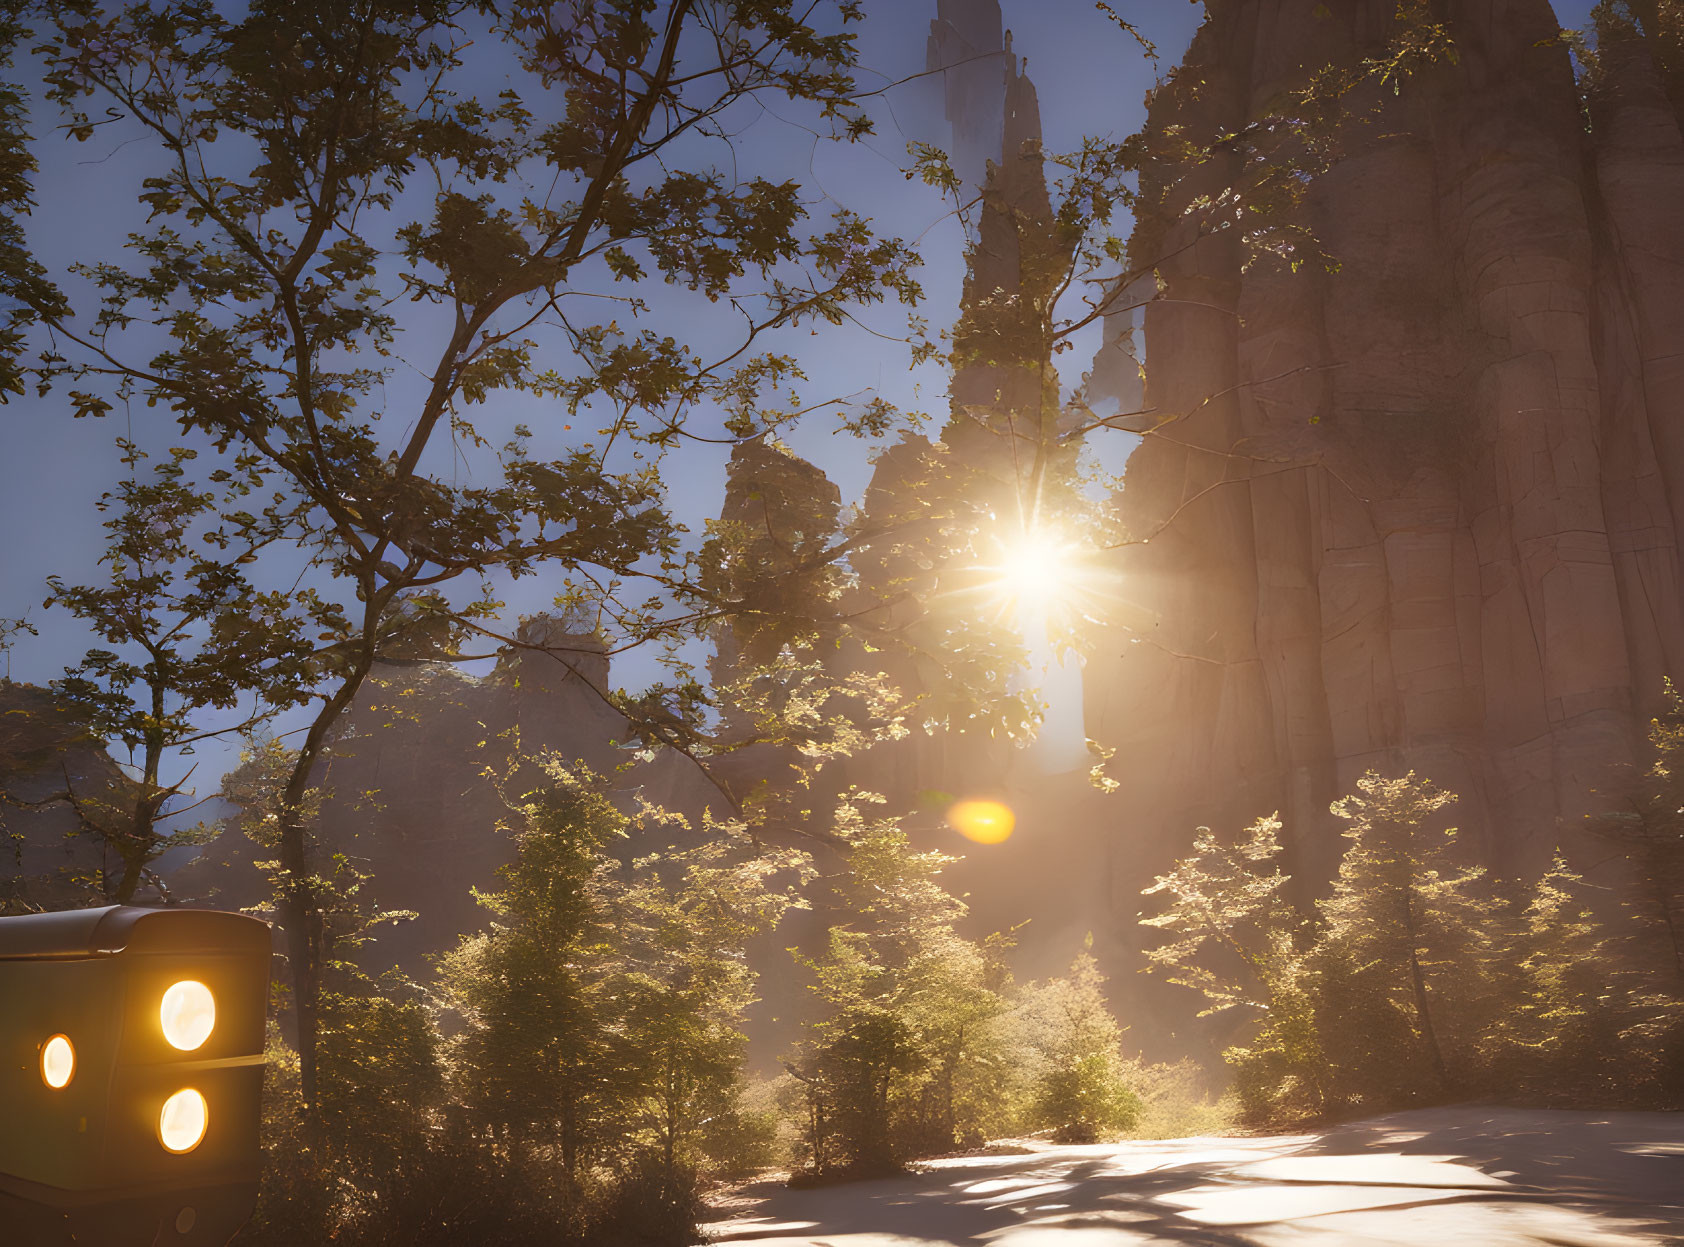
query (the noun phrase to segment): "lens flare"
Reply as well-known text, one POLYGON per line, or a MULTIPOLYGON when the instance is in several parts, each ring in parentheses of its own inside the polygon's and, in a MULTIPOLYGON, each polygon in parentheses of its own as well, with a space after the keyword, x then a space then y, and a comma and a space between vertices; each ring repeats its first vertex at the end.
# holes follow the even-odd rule
POLYGON ((203 1045, 214 1029, 216 1012, 214 997, 208 988, 200 982, 188 980, 175 983, 164 994, 160 1008, 160 1019, 165 1037, 172 1046, 183 1051, 192 1051, 203 1045))
POLYGON ((190 1088, 176 1092, 166 1101, 160 1114, 158 1130, 160 1141, 168 1151, 179 1154, 189 1152, 198 1146, 205 1136, 208 1124, 208 1108, 202 1093, 190 1088))
POLYGON ((60 1034, 52 1037, 43 1045, 41 1060, 42 1079, 47 1086, 54 1089, 62 1089, 70 1083, 74 1075, 76 1061, 74 1047, 66 1035, 60 1034))
POLYGON ((1027 631, 1039 630, 1049 623, 1063 626, 1094 611, 1100 578, 1092 563, 1090 553, 1053 527, 1036 527, 999 542, 997 560, 983 569, 988 578, 986 589, 997 605, 1027 631))
POLYGON ((1071 554, 1067 546, 1046 534, 1031 534, 1007 550, 1001 562, 1000 571, 1003 587, 1016 598, 1033 604, 1059 598, 1068 592, 1072 578, 1071 554))
POLYGON ((948 811, 947 819, 952 828, 968 839, 978 844, 993 845, 1002 843, 1009 839, 1015 829, 1015 815, 1011 808, 1000 802, 989 800, 969 800, 959 802, 948 811))

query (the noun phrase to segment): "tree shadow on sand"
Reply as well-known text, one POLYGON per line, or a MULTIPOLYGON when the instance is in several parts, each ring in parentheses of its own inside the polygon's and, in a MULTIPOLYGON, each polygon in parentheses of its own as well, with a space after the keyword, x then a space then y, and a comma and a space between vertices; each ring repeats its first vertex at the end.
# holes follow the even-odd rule
POLYGON ((1296 1242, 1527 1245, 1558 1247, 1625 1247, 1684 1243, 1684 1114, 1586 1113, 1463 1107, 1402 1113, 1312 1135, 1266 1138, 1210 1138, 1043 1150, 1027 1156, 989 1156, 940 1161, 906 1177, 800 1192, 767 1187, 756 1210, 714 1226, 716 1242, 761 1247, 924 1247, 984 1243, 999 1247, 1124 1247, 1171 1242, 1204 1247, 1285 1247, 1296 1242))

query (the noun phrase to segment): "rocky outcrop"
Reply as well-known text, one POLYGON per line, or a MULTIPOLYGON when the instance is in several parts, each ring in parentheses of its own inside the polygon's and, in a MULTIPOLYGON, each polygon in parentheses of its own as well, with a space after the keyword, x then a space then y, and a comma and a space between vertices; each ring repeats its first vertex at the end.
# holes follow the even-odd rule
MULTIPOLYGON (((1666 677, 1684 672, 1679 550, 1684 512, 1684 144, 1651 45, 1630 25, 1608 24, 1586 104, 1547 0, 1447 0, 1432 7, 1457 49, 1401 87, 1354 94, 1340 158, 1310 186, 1299 217, 1338 265, 1251 263, 1239 228, 1213 232, 1194 202, 1246 177, 1243 149, 1192 167, 1166 159, 1146 175, 1135 259, 1155 264, 1164 294, 1145 314, 1147 401, 1155 427, 1130 461, 1122 503, 1138 542, 1119 554, 1131 591, 1161 622, 1147 634, 1116 632, 1088 668, 1089 733, 1119 748, 1115 807, 1115 939, 1132 943, 1139 890, 1201 823, 1232 830, 1276 808, 1286 817, 1298 874, 1325 879, 1341 845, 1326 806, 1366 769, 1416 769, 1463 796, 1458 819, 1493 868, 1532 872, 1559 843, 1574 850, 1582 822, 1635 757, 1666 677)), ((1379 57, 1396 31, 1394 0, 1230 0, 1215 4, 1185 63, 1151 103, 1150 134, 1244 135, 1319 67, 1379 57)))
POLYGON ((47 688, 0 680, 0 913, 106 904, 124 871, 123 859, 88 813, 131 806, 135 788, 73 708, 47 688))
MULTIPOLYGON (((581 763, 610 778, 629 808, 638 797, 695 817, 716 794, 701 781, 692 762, 669 750, 625 770, 632 731, 607 698, 610 663, 600 641, 545 615, 522 621, 517 646, 503 651, 493 672, 478 678, 445 663, 379 664, 347 714, 318 780, 325 797, 316 824, 322 852, 342 855, 367 878, 356 899, 368 911, 414 911, 418 920, 381 926, 359 959, 374 972, 396 965, 421 978, 430 974, 427 958, 452 948, 461 934, 483 929, 488 916, 471 892, 497 888, 497 870, 513 858, 514 840, 500 829, 519 820, 509 807, 540 781, 536 769, 519 761, 551 753, 566 764, 581 763)), ((177 892, 197 902, 232 908, 262 903, 268 893, 265 877, 254 861, 268 855, 246 838, 236 818, 227 820, 222 836, 171 880, 177 892)))

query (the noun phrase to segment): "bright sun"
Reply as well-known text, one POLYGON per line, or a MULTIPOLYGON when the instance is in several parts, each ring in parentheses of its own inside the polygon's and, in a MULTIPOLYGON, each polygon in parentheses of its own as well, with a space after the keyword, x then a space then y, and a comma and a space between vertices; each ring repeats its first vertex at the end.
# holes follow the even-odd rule
POLYGON ((997 590, 1009 605, 1021 612, 1044 613, 1071 605, 1080 587, 1082 569, 1078 566, 1075 547, 1056 532, 1032 529, 1007 546, 998 565, 997 590))

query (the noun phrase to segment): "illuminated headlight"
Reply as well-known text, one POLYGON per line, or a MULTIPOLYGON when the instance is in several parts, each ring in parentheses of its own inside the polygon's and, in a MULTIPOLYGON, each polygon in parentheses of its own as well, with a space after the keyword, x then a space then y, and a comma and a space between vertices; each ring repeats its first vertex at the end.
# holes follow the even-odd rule
POLYGON ((200 1047, 209 1037, 215 1027, 215 1003, 213 995, 205 985, 196 981, 187 980, 175 983, 163 994, 160 1015, 164 1035, 172 1046, 183 1051, 191 1051, 200 1047))
POLYGON ((74 1047, 66 1035, 60 1034, 52 1037, 42 1046, 41 1071, 43 1080, 49 1088, 61 1089, 68 1085, 73 1078, 76 1060, 74 1047))
POLYGON ((194 1149, 203 1140, 208 1124, 208 1108, 202 1093, 190 1088, 176 1092, 166 1101, 160 1115, 158 1131, 163 1146, 172 1153, 185 1153, 194 1149))

